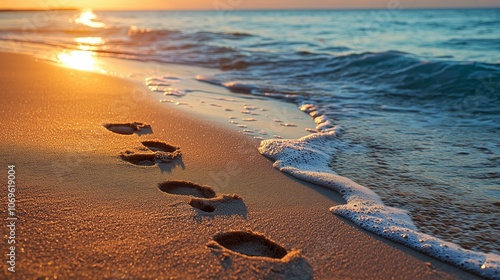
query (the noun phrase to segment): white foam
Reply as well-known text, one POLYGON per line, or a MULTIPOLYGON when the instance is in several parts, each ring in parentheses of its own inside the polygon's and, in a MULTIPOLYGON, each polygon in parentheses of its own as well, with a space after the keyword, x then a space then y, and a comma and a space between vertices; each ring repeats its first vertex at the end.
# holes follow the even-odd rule
POLYGON ((166 88, 168 89, 164 89, 164 95, 168 95, 179 96, 179 97, 187 95, 185 94, 187 93, 183 90, 175 88, 166 88))
POLYGON ((249 105, 244 105, 244 109, 250 111, 252 111, 258 109, 258 107, 249 105))
MULTIPOLYGON (((487 278, 500 279, 500 256, 492 253, 488 254, 464 249, 457 245, 418 231, 407 211, 384 205, 379 196, 369 189, 356 183, 349 179, 338 175, 328 167, 331 159, 344 145, 338 137, 340 129, 324 125, 326 132, 315 133, 296 140, 287 140, 271 139, 262 141, 259 150, 261 154, 275 161, 274 167, 295 177, 309 182, 329 188, 341 194, 347 203, 343 205, 334 206, 330 208, 331 212, 349 219, 361 227, 389 239, 403 244, 409 247, 487 278)), ((318 126, 327 122, 326 118, 317 119, 318 126)), ((312 107, 300 108, 304 111, 314 111, 312 107)))
POLYGON ((297 125, 296 124, 288 123, 280 123, 281 126, 288 127, 297 127, 297 125))
POLYGON ((195 79, 199 81, 205 82, 211 84, 220 86, 224 86, 222 81, 215 78, 215 77, 208 75, 196 75, 195 79))
POLYGON ((227 82, 223 83, 224 86, 230 90, 233 91, 244 93, 249 93, 251 94, 257 87, 254 85, 248 83, 236 81, 229 81, 231 82, 227 82))
POLYGON ((340 132, 339 128, 335 126, 329 118, 317 109, 317 107, 313 104, 306 103, 300 106, 299 105, 299 109, 304 112, 309 114, 314 120, 316 124, 316 130, 322 132, 326 132, 330 130, 335 130, 338 135, 340 132))
POLYGON ((182 96, 186 95, 186 91, 179 89, 170 87, 172 84, 180 81, 180 78, 172 76, 151 76, 144 79, 146 85, 151 91, 164 93, 164 95, 182 96))

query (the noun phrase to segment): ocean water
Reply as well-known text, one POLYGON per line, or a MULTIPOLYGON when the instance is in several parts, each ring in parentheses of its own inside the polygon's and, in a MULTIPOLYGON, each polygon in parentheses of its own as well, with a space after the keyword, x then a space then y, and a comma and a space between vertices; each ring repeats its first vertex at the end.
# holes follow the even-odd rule
POLYGON ((4 50, 17 50, 25 44, 60 50, 81 50, 119 59, 193 65, 220 70, 214 76, 199 76, 198 80, 225 87, 237 95, 266 96, 294 103, 318 122, 317 132, 302 140, 267 140, 261 146, 261 153, 276 160, 277 167, 295 176, 345 192, 345 198, 354 202, 344 209, 331 209, 334 213, 346 216, 367 229, 444 260, 491 278, 500 276, 500 124, 500 9, 414 10, 390 9, 386 10, 326 11, 297 11, 91 12, 65 11, 0 13, 0 38, 4 50), (468 252, 487 253, 477 255, 468 252), (389 218, 400 221, 392 223, 389 218))

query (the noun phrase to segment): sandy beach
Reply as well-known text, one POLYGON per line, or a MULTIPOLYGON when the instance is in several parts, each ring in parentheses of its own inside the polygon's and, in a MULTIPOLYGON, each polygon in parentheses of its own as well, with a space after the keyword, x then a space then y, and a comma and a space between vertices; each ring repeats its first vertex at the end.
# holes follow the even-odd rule
POLYGON ((258 153, 259 141, 148 99, 137 102, 131 96, 141 89, 123 79, 54 66, 25 55, 1 53, 0 81, 2 106, 1 111, 0 157, 3 164, 2 187, 2 219, 7 218, 7 165, 16 165, 16 257, 15 274, 7 270, 7 228, 2 226, 2 279, 436 279, 472 279, 476 276, 360 229, 347 220, 334 215, 328 209, 332 206, 344 203, 339 195, 329 190, 297 180, 274 169, 271 162, 258 153))

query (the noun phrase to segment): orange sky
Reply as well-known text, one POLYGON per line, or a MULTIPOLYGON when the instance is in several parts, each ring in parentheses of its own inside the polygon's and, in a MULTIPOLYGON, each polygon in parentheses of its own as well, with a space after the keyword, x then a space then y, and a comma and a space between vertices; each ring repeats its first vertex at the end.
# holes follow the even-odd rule
POLYGON ((157 9, 161 10, 176 9, 174 10, 197 9, 211 10, 218 9, 288 9, 335 8, 387 8, 393 5, 398 5, 403 8, 434 7, 500 7, 500 0, 446 0, 442 1, 430 0, 353 0, 349 1, 331 0, 183 0, 139 0, 42 0, 0 0, 0 8, 25 8, 72 7, 98 9, 130 10, 157 9))

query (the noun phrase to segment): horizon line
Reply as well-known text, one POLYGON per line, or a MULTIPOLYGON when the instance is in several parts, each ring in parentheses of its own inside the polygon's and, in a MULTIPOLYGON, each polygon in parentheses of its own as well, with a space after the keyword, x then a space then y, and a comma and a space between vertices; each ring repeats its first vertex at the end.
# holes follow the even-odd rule
POLYGON ((40 8, 0 8, 0 12, 26 12, 49 11, 81 11, 85 10, 100 11, 121 11, 154 12, 168 12, 172 11, 177 12, 194 12, 198 11, 202 12, 207 11, 222 11, 226 12, 237 11, 345 11, 368 10, 396 10, 400 11, 405 10, 446 10, 459 9, 463 10, 494 9, 500 9, 500 6, 469 7, 459 6, 454 6, 452 7, 411 7, 396 9, 391 9, 383 7, 369 7, 337 8, 268 8, 228 9, 155 9, 113 9, 109 8, 99 9, 75 7, 50 8, 46 9, 40 8))

